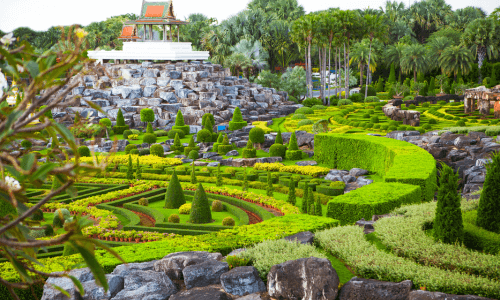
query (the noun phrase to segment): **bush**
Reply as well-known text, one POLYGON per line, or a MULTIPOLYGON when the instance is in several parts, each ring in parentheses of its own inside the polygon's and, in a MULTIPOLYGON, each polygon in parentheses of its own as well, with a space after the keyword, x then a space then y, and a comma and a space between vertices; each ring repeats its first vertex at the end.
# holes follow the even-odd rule
POLYGON ((299 114, 295 113, 291 118, 292 120, 296 120, 307 119, 307 117, 303 114, 299 114))
POLYGON ((200 183, 195 193, 190 214, 190 223, 197 224, 208 223, 212 221, 210 206, 204 190, 202 184, 200 183))
POLYGON ((380 102, 380 99, 376 96, 369 96, 365 98, 364 102, 367 103, 376 102, 380 102))
POLYGON ((179 215, 175 214, 171 214, 168 218, 168 222, 171 223, 180 223, 180 219, 179 215))
POLYGON ((189 134, 190 132, 190 130, 189 125, 185 125, 183 116, 181 110, 178 110, 177 115, 175 121, 175 125, 171 128, 174 129, 178 129, 183 131, 185 135, 189 134))
POLYGON ((150 147, 150 154, 154 156, 163 157, 164 155, 164 151, 163 146, 158 144, 155 144, 150 147))
POLYGON ((141 198, 138 200, 138 204, 142 206, 148 206, 149 204, 149 202, 147 198, 141 198))
POLYGON ((231 217, 227 217, 223 219, 222 224, 224 226, 235 226, 235 220, 231 217))
POLYGON ((486 165, 487 171, 482 193, 481 194, 477 214, 477 221, 476 225, 492 232, 499 233, 500 235, 500 202, 498 196, 500 193, 500 153, 498 152, 491 156, 492 161, 486 165))
POLYGON ((165 208, 170 209, 176 209, 180 207, 182 205, 186 203, 183 191, 177 176, 176 172, 174 171, 168 186, 167 191, 165 195, 165 208))
POLYGON ((154 134, 158 135, 156 136, 159 137, 167 136, 168 132, 164 130, 156 130, 158 131, 154 131, 154 134))
POLYGON ((212 142, 212 132, 211 132, 207 129, 201 129, 197 134, 197 141, 205 143, 212 142))
POLYGON ((211 208, 212 206, 212 211, 215 212, 222 212, 223 210, 223 206, 221 201, 219 200, 214 200, 212 203, 211 208))
POLYGON ((407 130, 407 126, 402 125, 396 128, 398 129, 396 130, 401 131, 406 131, 407 130))
POLYGON ((255 127, 251 129, 249 133, 249 139, 254 143, 264 143, 265 141, 264 130, 258 127, 255 127))
POLYGON ((89 148, 86 146, 80 146, 77 150, 78 153, 80 157, 90 157, 91 155, 89 148))
POLYGON ((52 226, 54 227, 58 227, 62 228, 66 220, 68 220, 71 216, 69 211, 68 210, 64 208, 60 208, 55 211, 54 214, 52 226))
POLYGON ((278 144, 274 144, 270 147, 269 152, 269 156, 272 157, 280 157, 285 158, 286 150, 286 146, 284 145, 278 144))
POLYGON ((307 125, 312 125, 314 122, 313 121, 308 119, 303 119, 305 120, 301 120, 297 123, 297 127, 299 127, 307 125))
POLYGON ((397 130, 397 127, 395 126, 390 126, 386 129, 389 131, 393 131, 397 130))
POLYGON ((152 124, 148 122, 147 125, 146 133, 152 133, 150 134, 154 133, 152 126, 152 124))
POLYGON ((129 125, 125 125, 125 121, 121 110, 120 108, 117 114, 116 123, 116 124, 113 128, 114 133, 117 134, 123 134, 124 131, 129 129, 129 125))
POLYGON ((32 147, 32 143, 28 140, 23 140, 21 143, 21 147, 25 148, 26 149, 30 149, 32 147))
POLYGON ((429 124, 426 124, 421 127, 426 130, 431 130, 432 128, 433 127, 429 124))
POLYGON ((200 147, 196 146, 194 142, 194 138, 192 135, 189 143, 188 146, 184 148, 184 155, 188 156, 192 150, 196 150, 198 152, 200 149, 200 147))
POLYGON ((154 112, 152 109, 148 108, 142 108, 140 112, 140 116, 141 122, 148 122, 146 123, 154 122, 155 117, 154 112))
POLYGON ((372 116, 368 113, 366 113, 362 115, 362 118, 369 118, 372 116))
MULTIPOLYGON (((376 90, 373 86, 369 85, 368 86, 367 97, 371 97, 376 96, 377 91, 376 90)), ((366 86, 362 86, 360 89, 360 95, 361 93, 364 97, 366 86)))
POLYGON ((126 130, 124 131, 123 132, 123 137, 124 139, 128 139, 129 136, 133 134, 134 133, 130 130, 126 130))
POLYGON ((464 120, 459 120, 461 121, 456 122, 455 126, 458 126, 465 127, 466 125, 464 120))
POLYGON ((477 219, 477 210, 473 210, 462 213, 464 229, 464 245, 468 248, 480 251, 484 251, 486 253, 496 255, 500 252, 500 234, 489 231, 477 226, 476 227, 477 219))
POLYGON ((380 129, 385 131, 389 129, 387 128, 390 126, 386 125, 382 125, 381 124, 380 129))
POLYGON ((167 135, 169 139, 174 139, 177 134, 178 134, 180 139, 183 139, 185 136, 185 134, 183 130, 177 129, 171 129, 168 133, 167 135))
POLYGON ((363 95, 360 93, 353 93, 353 94, 349 96, 349 99, 353 102, 363 102, 364 98, 364 93, 363 95))
POLYGON ((416 109, 416 106, 413 104, 412 104, 407 108, 412 109, 416 109))
POLYGON ((133 144, 130 144, 126 146, 125 149, 125 154, 130 154, 130 151, 134 149, 137 149, 137 145, 133 144))
POLYGON ((432 124, 433 125, 438 123, 436 119, 432 118, 430 118, 428 122, 428 124, 432 124))
POLYGON ((313 110, 322 110, 326 109, 326 106, 322 105, 315 105, 311 107, 313 110))
POLYGON ((179 213, 182 214, 190 214, 191 209, 192 205, 191 203, 187 203, 182 205, 179 207, 179 213))
POLYGON ((199 158, 199 154, 197 150, 191 150, 188 154, 188 158, 191 159, 195 160, 199 158))
POLYGON ((317 98, 308 98, 304 100, 303 99, 302 104, 306 107, 313 107, 315 105, 322 105, 322 100, 317 98))
POLYGON ((148 144, 150 145, 156 143, 157 139, 157 136, 154 134, 150 133, 146 133, 143 138, 143 142, 148 144))
POLYGON ((104 118, 100 120, 99 123, 102 126, 107 127, 111 127, 112 125, 112 124, 109 118, 104 118))
POLYGON ((226 261, 229 266, 229 269, 232 269, 238 267, 244 266, 248 266, 250 263, 250 259, 242 258, 235 255, 231 255, 226 257, 226 261))
POLYGON ((380 122, 378 116, 374 116, 370 118, 371 123, 379 123, 380 122))
POLYGON ((430 103, 428 102, 423 102, 421 106, 425 108, 426 108, 430 107, 430 103))
MULTIPOLYGON (((135 155, 140 155, 140 151, 137 149, 131 149, 128 154, 135 155)), ((144 153, 143 155, 145 155, 144 153)))
POLYGON ((339 100, 337 104, 338 106, 347 105, 351 105, 354 103, 350 100, 348 99, 342 99, 340 100, 339 100))
POLYGON ((310 114, 314 114, 314 110, 312 108, 308 107, 302 107, 298 109, 295 112, 295 114, 305 114, 303 115, 310 114))
POLYGON ((233 113, 233 117, 231 121, 229 123, 229 130, 233 131, 236 130, 240 129, 248 125, 246 121, 244 121, 239 107, 236 107, 233 113))
POLYGON ((130 134, 132 135, 128 135, 128 139, 131 140, 137 140, 139 139, 139 135, 135 134, 130 134))

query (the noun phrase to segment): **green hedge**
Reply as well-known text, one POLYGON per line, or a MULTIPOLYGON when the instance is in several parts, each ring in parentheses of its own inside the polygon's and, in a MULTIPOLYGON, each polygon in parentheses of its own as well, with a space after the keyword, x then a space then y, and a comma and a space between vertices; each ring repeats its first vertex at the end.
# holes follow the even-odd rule
POLYGON ((129 210, 122 208, 109 205, 105 204, 101 204, 97 206, 99 209, 103 209, 111 211, 115 214, 117 214, 121 215, 130 221, 129 222, 126 226, 135 226, 140 224, 140 217, 134 213, 129 210))
POLYGON ((344 189, 341 189, 323 185, 320 185, 316 186, 316 191, 319 193, 324 194, 330 196, 336 196, 343 195, 344 193, 344 189))
POLYGON ((330 167, 340 169, 362 168, 382 176, 386 182, 397 182, 420 186, 422 191, 421 196, 423 201, 429 201, 433 199, 436 186, 436 163, 431 154, 424 150, 407 142, 391 139, 379 137, 343 134, 317 134, 315 137, 315 159, 318 163, 325 164, 330 167))
POLYGON ((124 203, 123 207, 130 210, 138 212, 143 213, 152 218, 155 220, 155 224, 157 222, 163 222, 165 218, 163 213, 152 208, 150 208, 146 206, 139 205, 128 203, 124 203))
POLYGON ((373 183, 364 187, 336 197, 329 201, 327 205, 327 217, 329 217, 340 220, 343 225, 356 222, 362 218, 366 220, 371 220, 373 215, 379 215, 388 213, 392 210, 404 204, 420 203, 421 199, 421 188, 418 186, 399 183, 382 183, 373 183))
POLYGON ((500 235, 494 232, 488 231, 482 228, 475 225, 477 216, 477 210, 471 210, 473 211, 463 212, 462 214, 464 229, 464 243, 466 247, 477 250, 483 251, 486 253, 497 255, 500 255, 500 235))

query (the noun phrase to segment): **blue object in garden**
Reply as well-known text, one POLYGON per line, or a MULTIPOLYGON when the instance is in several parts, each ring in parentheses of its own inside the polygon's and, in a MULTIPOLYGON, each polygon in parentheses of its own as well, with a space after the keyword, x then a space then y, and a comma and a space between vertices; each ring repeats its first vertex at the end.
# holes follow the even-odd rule
POLYGON ((222 131, 226 130, 226 126, 224 125, 218 125, 217 128, 218 131, 222 131))

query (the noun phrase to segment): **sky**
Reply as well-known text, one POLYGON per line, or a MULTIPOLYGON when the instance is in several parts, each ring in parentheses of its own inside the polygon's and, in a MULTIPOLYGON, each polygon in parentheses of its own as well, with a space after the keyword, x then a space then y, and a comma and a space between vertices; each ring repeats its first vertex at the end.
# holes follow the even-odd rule
MULTIPOLYGON (((43 31, 52 26, 79 24, 85 26, 93 22, 98 22, 112 16, 130 13, 139 14, 142 0, 87 0, 83 1, 67 0, 0 0, 0 31, 9 32, 19 27, 29 27, 37 31, 43 31)), ((174 0, 174 11, 178 19, 183 19, 192 13, 202 13, 209 17, 214 17, 221 21, 245 9, 249 0, 174 0)), ((340 7, 341 9, 376 8, 383 6, 386 0, 351 0, 347 1, 331 0, 297 0, 307 12, 322 10, 332 7, 340 7)), ((470 6, 480 7, 488 14, 500 5, 499 0, 447 0, 446 2, 451 5, 453 10, 470 6)), ((416 0, 402 0, 407 6, 416 0)))

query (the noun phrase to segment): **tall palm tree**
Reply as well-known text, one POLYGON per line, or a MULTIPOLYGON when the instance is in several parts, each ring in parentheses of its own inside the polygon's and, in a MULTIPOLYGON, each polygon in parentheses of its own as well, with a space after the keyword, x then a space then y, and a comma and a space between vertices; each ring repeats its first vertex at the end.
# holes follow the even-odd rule
POLYGON ((353 45, 351 56, 350 63, 354 63, 357 64, 360 71, 360 86, 363 86, 363 71, 365 65, 369 65, 369 69, 374 73, 376 66, 375 60, 376 62, 377 57, 374 52, 372 57, 370 51, 371 45, 366 39, 353 45), (373 61, 369 60, 373 58, 373 61))
MULTIPOLYGON (((349 57, 350 47, 350 43, 352 40, 356 40, 363 36, 365 32, 364 29, 364 19, 362 19, 357 11, 348 10, 344 11, 338 11, 338 17, 341 23, 342 32, 344 36, 344 45, 345 53, 344 55, 345 67, 348 68, 349 57)), ((346 72, 345 88, 346 92, 345 94, 346 98, 349 96, 349 72, 346 72)))
MULTIPOLYGON (((446 37, 436 37, 438 38, 431 39, 426 45, 429 51, 429 66, 431 67, 438 68, 439 64, 439 59, 444 51, 449 47, 452 46, 453 42, 449 39, 446 37)), ((442 72, 443 74, 443 69, 442 72)))
POLYGON ((413 31, 417 34, 417 38, 422 44, 430 34, 435 31, 441 27, 445 26, 445 20, 446 16, 452 14, 451 6, 446 3, 445 0, 425 0, 413 4, 410 9, 411 18, 414 22, 413 23, 413 31))
POLYGON ((461 72, 461 74, 468 74, 470 71, 472 63, 474 59, 472 54, 469 49, 463 47, 456 45, 458 46, 452 46, 445 49, 439 59, 439 63, 442 70, 448 75, 453 74, 454 76, 454 80, 456 81, 458 73, 461 72))
POLYGON ((404 49, 406 45, 402 43, 398 43, 393 45, 389 45, 385 50, 384 56, 385 58, 386 63, 389 67, 393 62, 395 67, 399 69, 399 74, 398 81, 401 82, 401 78, 402 68, 401 63, 403 55, 403 49, 404 49))
MULTIPOLYGON (((330 77, 331 71, 331 52, 332 44, 334 43, 334 39, 338 39, 341 36, 340 31, 340 23, 333 13, 333 11, 329 11, 323 15, 326 21, 325 28, 328 36, 329 50, 328 74, 329 78, 328 83, 329 83, 328 96, 328 100, 327 105, 331 104, 330 103, 330 94, 331 82, 330 77)), ((336 71, 335 74, 339 74, 336 71)), ((337 11, 338 9, 333 10, 337 11)))
POLYGON ((231 55, 225 60, 225 65, 229 67, 234 70, 234 72, 235 76, 239 76, 239 70, 245 71, 246 70, 252 66, 252 60, 244 54, 235 52, 231 55))
MULTIPOLYGON (((470 48, 475 57, 477 55, 478 63, 478 68, 481 69, 484 60, 487 55, 490 59, 497 57, 499 50, 498 50, 500 42, 500 26, 493 19, 490 18, 486 19, 477 19, 468 24, 462 36, 462 44, 470 48)), ((479 72, 479 82, 481 82, 481 72, 479 72)))
POLYGON ((403 48, 403 56, 401 60, 401 64, 402 70, 406 73, 411 73, 413 70, 414 78, 414 82, 417 82, 417 73, 425 71, 428 65, 428 61, 427 50, 424 45, 418 44, 413 44, 407 45, 403 48))
MULTIPOLYGON (((383 16, 368 14, 364 15, 365 27, 370 43, 368 61, 368 66, 370 66, 371 62, 372 43, 374 38, 382 38, 386 31, 383 20, 383 16)), ((367 96, 370 67, 367 70, 367 83, 365 89, 365 99, 367 96)), ((362 86, 362 76, 361 74, 360 83, 362 86)))
POLYGON ((449 26, 462 32, 464 31, 467 25, 476 19, 481 19, 486 17, 486 13, 480 8, 469 6, 464 8, 455 10, 452 14, 447 15, 445 19, 449 26))

